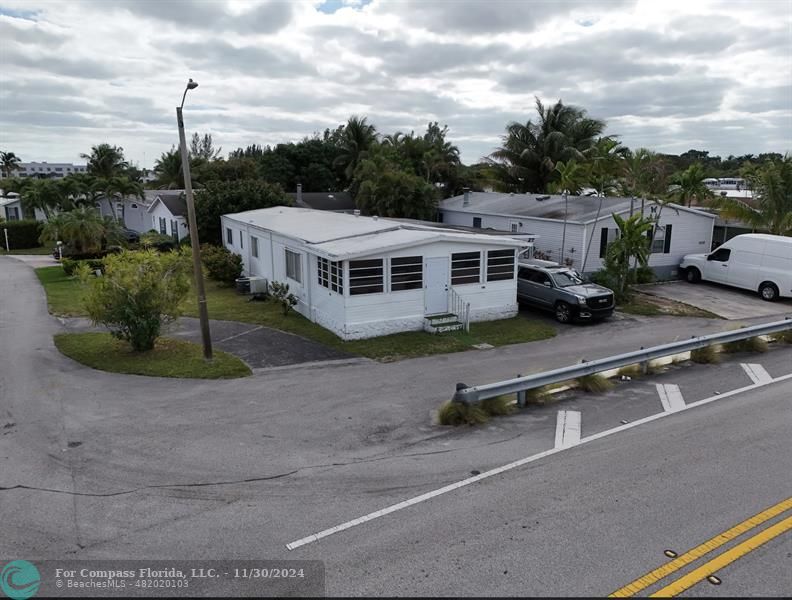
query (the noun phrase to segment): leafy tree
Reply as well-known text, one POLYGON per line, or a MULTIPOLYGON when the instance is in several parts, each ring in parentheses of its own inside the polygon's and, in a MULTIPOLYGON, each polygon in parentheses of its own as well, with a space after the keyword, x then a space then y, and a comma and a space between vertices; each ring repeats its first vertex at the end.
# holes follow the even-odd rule
POLYGON ((44 226, 40 239, 40 243, 53 243, 61 240, 66 247, 67 253, 86 254, 96 253, 107 243, 119 243, 123 240, 119 234, 119 224, 111 218, 103 218, 94 207, 81 206, 70 211, 59 213, 50 217, 44 226))
POLYGON ((184 189, 184 179, 182 169, 181 153, 173 145, 170 150, 163 153, 159 159, 155 162, 154 170, 155 178, 154 185, 159 189, 184 189))
POLYGON ((180 306, 191 287, 191 263, 187 255, 181 252, 159 253, 150 250, 110 255, 104 259, 104 275, 93 279, 84 268, 80 279, 90 284, 86 300, 87 312, 94 323, 107 326, 114 337, 129 342, 136 352, 151 350, 160 334, 163 325, 177 318, 180 314, 180 306))
POLYGON ((212 181, 234 181, 244 179, 254 179, 258 178, 258 167, 254 159, 246 158, 229 158, 228 160, 220 159, 209 161, 191 161, 191 172, 194 186, 199 186, 212 181))
POLYGON ((196 132, 193 135, 190 143, 189 154, 192 159, 202 159, 206 161, 210 161, 218 159, 222 151, 222 148, 214 148, 212 135, 207 133, 201 136, 196 132))
POLYGON ((106 179, 124 175, 129 167, 129 163, 124 158, 123 148, 104 143, 92 147, 91 154, 81 154, 81 158, 87 159, 87 172, 96 177, 106 179))
POLYGON ((747 176, 758 204, 755 208, 737 199, 721 198, 715 200, 715 206, 720 208, 723 216, 736 219, 756 229, 766 231, 772 234, 792 236, 792 155, 788 155, 779 160, 772 160, 760 168, 748 170, 747 176))
POLYGON ((404 169, 385 152, 379 151, 362 160, 355 172, 355 182, 358 187, 356 201, 359 208, 366 213, 380 216, 421 219, 434 219, 436 212, 437 202, 435 188, 420 177, 404 169))
POLYGON ((245 179, 237 181, 212 181, 207 183, 205 187, 196 193, 195 206, 199 238, 201 242, 217 245, 222 245, 220 217, 226 214, 281 205, 291 205, 291 198, 285 194, 280 186, 269 184, 260 180, 250 179, 245 179))
POLYGON ((233 286, 242 273, 243 267, 242 257, 224 247, 207 244, 202 244, 200 253, 202 262, 211 278, 226 286, 233 286))
POLYGON ((572 105, 564 105, 561 100, 546 108, 537 97, 536 102, 538 117, 536 123, 529 120, 524 124, 513 122, 508 125, 500 147, 490 155, 489 160, 493 167, 501 188, 508 191, 531 192, 545 192, 556 176, 555 166, 558 161, 584 161, 605 129, 605 121, 588 117, 585 109, 572 105))
POLYGON ((13 152, 0 151, 0 170, 5 178, 11 177, 12 172, 16 170, 20 162, 19 157, 13 152))

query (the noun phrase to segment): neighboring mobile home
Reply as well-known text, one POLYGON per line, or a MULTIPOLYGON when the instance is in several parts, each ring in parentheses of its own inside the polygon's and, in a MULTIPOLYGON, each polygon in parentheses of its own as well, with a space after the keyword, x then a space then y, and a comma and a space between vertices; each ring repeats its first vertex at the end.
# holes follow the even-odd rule
POLYGON ((715 216, 703 211, 672 204, 661 207, 653 202, 621 197, 569 196, 566 202, 561 195, 516 194, 487 192, 467 192, 462 195, 441 201, 438 210, 439 219, 446 224, 488 228, 515 233, 530 232, 537 235, 536 250, 542 252, 551 260, 559 262, 563 260, 579 270, 590 274, 602 268, 607 246, 616 238, 618 230, 612 214, 619 214, 623 219, 636 212, 641 212, 648 217, 660 217, 655 233, 650 264, 659 279, 677 277, 679 263, 684 255, 709 251, 712 241, 715 216), (597 214, 602 199, 601 212, 597 214))
POLYGON ((472 322, 514 317, 518 310, 516 295, 516 257, 530 244, 507 236, 470 233, 380 218, 290 207, 275 207, 225 215, 221 219, 224 245, 243 258, 245 275, 288 284, 299 301, 295 309, 307 318, 329 329, 343 339, 359 339, 412 330, 430 329, 428 316, 456 315, 455 321, 463 318, 463 310, 472 322))

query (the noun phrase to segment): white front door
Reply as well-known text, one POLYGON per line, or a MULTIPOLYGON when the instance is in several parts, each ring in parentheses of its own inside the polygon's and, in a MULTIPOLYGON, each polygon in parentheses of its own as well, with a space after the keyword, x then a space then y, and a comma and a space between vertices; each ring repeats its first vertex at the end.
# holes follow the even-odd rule
POLYGON ((448 313, 449 264, 449 258, 445 257, 436 257, 434 258, 426 258, 424 264, 425 311, 427 315, 448 313))

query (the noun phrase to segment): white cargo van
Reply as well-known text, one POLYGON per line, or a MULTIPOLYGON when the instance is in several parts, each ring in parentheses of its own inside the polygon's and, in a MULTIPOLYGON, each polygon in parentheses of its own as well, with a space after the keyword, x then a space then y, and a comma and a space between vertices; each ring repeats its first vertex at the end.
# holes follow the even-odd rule
POLYGON ((732 238, 709 254, 685 255, 679 267, 687 281, 694 283, 702 280, 715 282, 745 289, 757 291, 764 300, 773 301, 781 297, 792 297, 792 237, 763 234, 744 234, 732 238))

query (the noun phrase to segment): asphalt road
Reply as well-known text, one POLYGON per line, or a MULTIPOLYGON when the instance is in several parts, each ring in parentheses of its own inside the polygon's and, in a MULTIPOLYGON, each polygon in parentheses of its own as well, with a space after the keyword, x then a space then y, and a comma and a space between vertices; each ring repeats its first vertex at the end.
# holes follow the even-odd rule
MULTIPOLYGON (((326 561, 328 592, 333 595, 603 595, 613 591, 669 560, 661 553, 669 547, 680 554, 792 494, 790 445, 792 378, 725 397, 753 382, 740 363, 762 364, 770 378, 792 374, 792 350, 780 347, 764 355, 734 356, 722 365, 677 367, 657 376, 620 385, 605 397, 571 396, 476 430, 431 427, 428 413, 450 394, 455 381, 478 383, 731 327, 732 323, 700 319, 629 319, 594 327, 565 328, 557 338, 545 342, 392 363, 266 370, 242 380, 198 382, 112 375, 87 369, 61 356, 51 343, 60 323, 48 316, 42 290, 28 266, 0 257, 0 508, 0 556, 33 558, 316 559, 326 561), (656 385, 677 385, 686 403, 715 397, 712 403, 654 420, 540 459, 288 551, 285 544, 505 464, 553 449, 558 410, 580 411, 584 438, 663 412, 656 385)), ((779 595, 792 588, 792 543, 787 532, 718 572, 723 585, 699 584, 687 592, 699 595, 779 595)))

